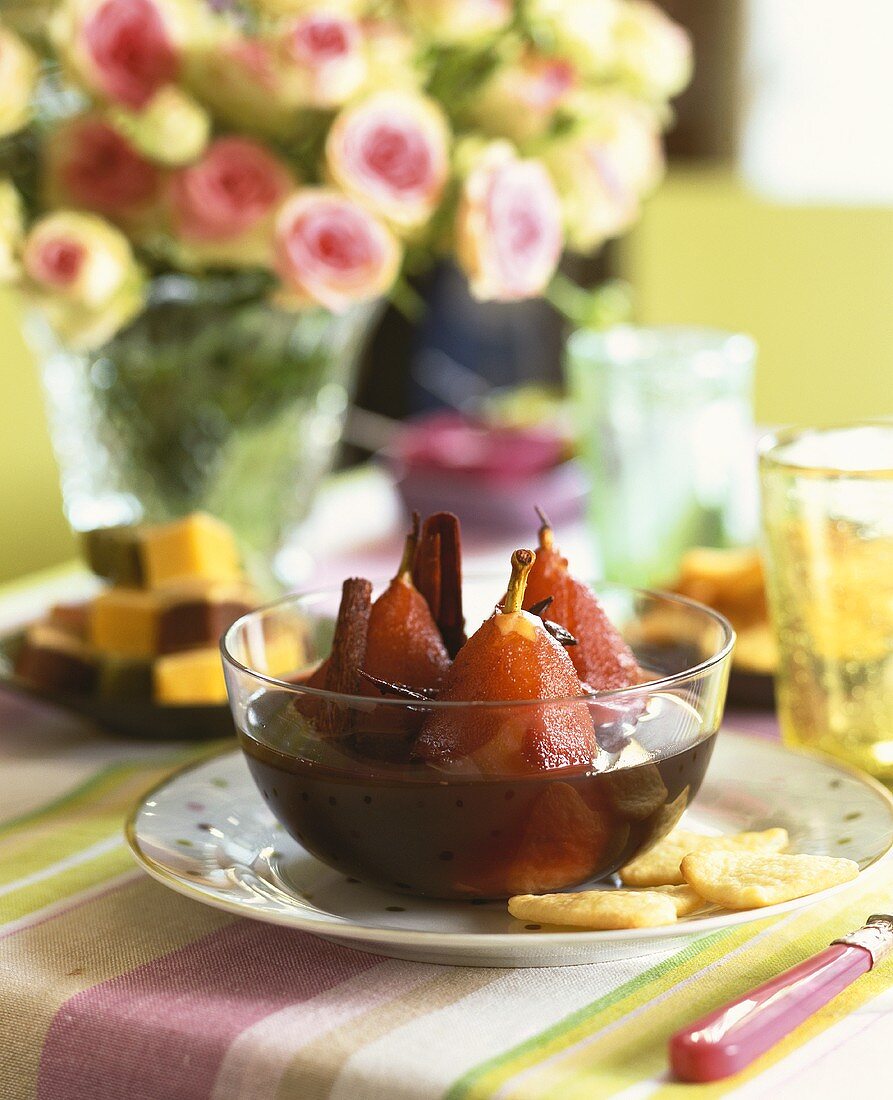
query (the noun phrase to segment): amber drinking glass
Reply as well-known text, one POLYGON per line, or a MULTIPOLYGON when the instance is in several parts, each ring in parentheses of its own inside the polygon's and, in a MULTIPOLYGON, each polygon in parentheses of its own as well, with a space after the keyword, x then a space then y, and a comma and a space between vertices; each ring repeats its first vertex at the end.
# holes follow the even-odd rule
POLYGON ((793 745, 816 749, 851 762, 884 779, 893 779, 893 421, 889 421, 823 429, 794 430, 773 435, 761 443, 760 456, 763 519, 767 557, 770 609, 779 648, 777 695, 783 736, 793 745))

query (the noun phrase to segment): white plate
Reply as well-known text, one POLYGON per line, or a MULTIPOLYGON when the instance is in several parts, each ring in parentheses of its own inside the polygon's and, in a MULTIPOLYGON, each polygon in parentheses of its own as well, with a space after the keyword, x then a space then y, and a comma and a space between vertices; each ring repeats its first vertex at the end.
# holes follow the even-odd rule
MULTIPOLYGON (((693 936, 776 915, 815 902, 845 887, 759 910, 736 913, 713 911, 661 928, 600 932, 553 932, 510 918, 504 902, 433 901, 389 893, 354 881, 320 863, 287 835, 264 804, 238 750, 177 772, 145 797, 127 823, 127 837, 138 862, 159 881, 197 900, 241 916, 304 930, 360 949, 403 959, 459 965, 522 967, 586 963, 632 957, 672 948, 693 936)), ((893 845, 893 799, 886 789, 862 773, 812 755, 790 751, 777 744, 722 731, 705 782, 684 823, 708 834, 785 826, 796 852, 849 857, 866 869, 882 858, 893 845)))

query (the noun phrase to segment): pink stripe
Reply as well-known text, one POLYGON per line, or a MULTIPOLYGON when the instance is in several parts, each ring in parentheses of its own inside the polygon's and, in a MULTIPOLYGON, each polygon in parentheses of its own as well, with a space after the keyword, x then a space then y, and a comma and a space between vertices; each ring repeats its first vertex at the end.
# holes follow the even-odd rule
POLYGON ((215 1084, 215 1097, 272 1097, 276 1095, 281 1077, 298 1052, 325 1034, 330 1034, 373 1009, 405 994, 435 977, 441 970, 440 966, 390 960, 351 981, 345 986, 329 990, 300 1006, 289 1007, 264 1019, 254 1028, 248 1029, 230 1046, 215 1084))
MULTIPOLYGON (((340 947, 299 932, 241 920, 190 945, 74 996, 57 1012, 43 1046, 37 1092, 38 1100, 123 1100, 199 1100, 210 1097, 216 1075, 229 1046, 244 1029, 287 1006, 301 1003, 381 963, 381 958, 340 947)), ((97 929, 97 950, 105 950, 105 931, 97 929)))

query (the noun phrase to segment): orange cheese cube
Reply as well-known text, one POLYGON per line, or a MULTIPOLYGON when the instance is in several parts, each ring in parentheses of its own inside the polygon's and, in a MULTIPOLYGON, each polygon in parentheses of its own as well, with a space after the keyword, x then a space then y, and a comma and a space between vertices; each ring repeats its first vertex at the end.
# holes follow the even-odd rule
POLYGON ((99 594, 94 600, 91 608, 89 637, 93 646, 102 652, 130 658, 151 658, 157 653, 161 607, 156 594, 139 589, 111 588, 99 594))
POLYGON ((205 513, 194 513, 176 521, 142 529, 140 550, 146 583, 149 588, 156 588, 187 578, 203 578, 211 580, 234 581, 242 577, 240 557, 233 533, 226 524, 205 513))
POLYGON ((155 702, 171 705, 193 705, 222 703, 226 701, 226 689, 220 652, 217 646, 187 651, 159 658, 153 666, 153 681, 155 702))

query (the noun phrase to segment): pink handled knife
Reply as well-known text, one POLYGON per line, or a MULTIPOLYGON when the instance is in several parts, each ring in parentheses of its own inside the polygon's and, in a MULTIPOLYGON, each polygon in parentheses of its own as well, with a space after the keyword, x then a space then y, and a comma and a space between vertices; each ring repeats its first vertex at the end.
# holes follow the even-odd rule
POLYGON ((677 1079, 689 1082, 705 1082, 717 1080, 739 1072, 768 1050, 880 961, 893 947, 893 915, 872 915, 864 927, 835 941, 820 953, 718 1009, 672 1036, 669 1046, 670 1065, 677 1079))

